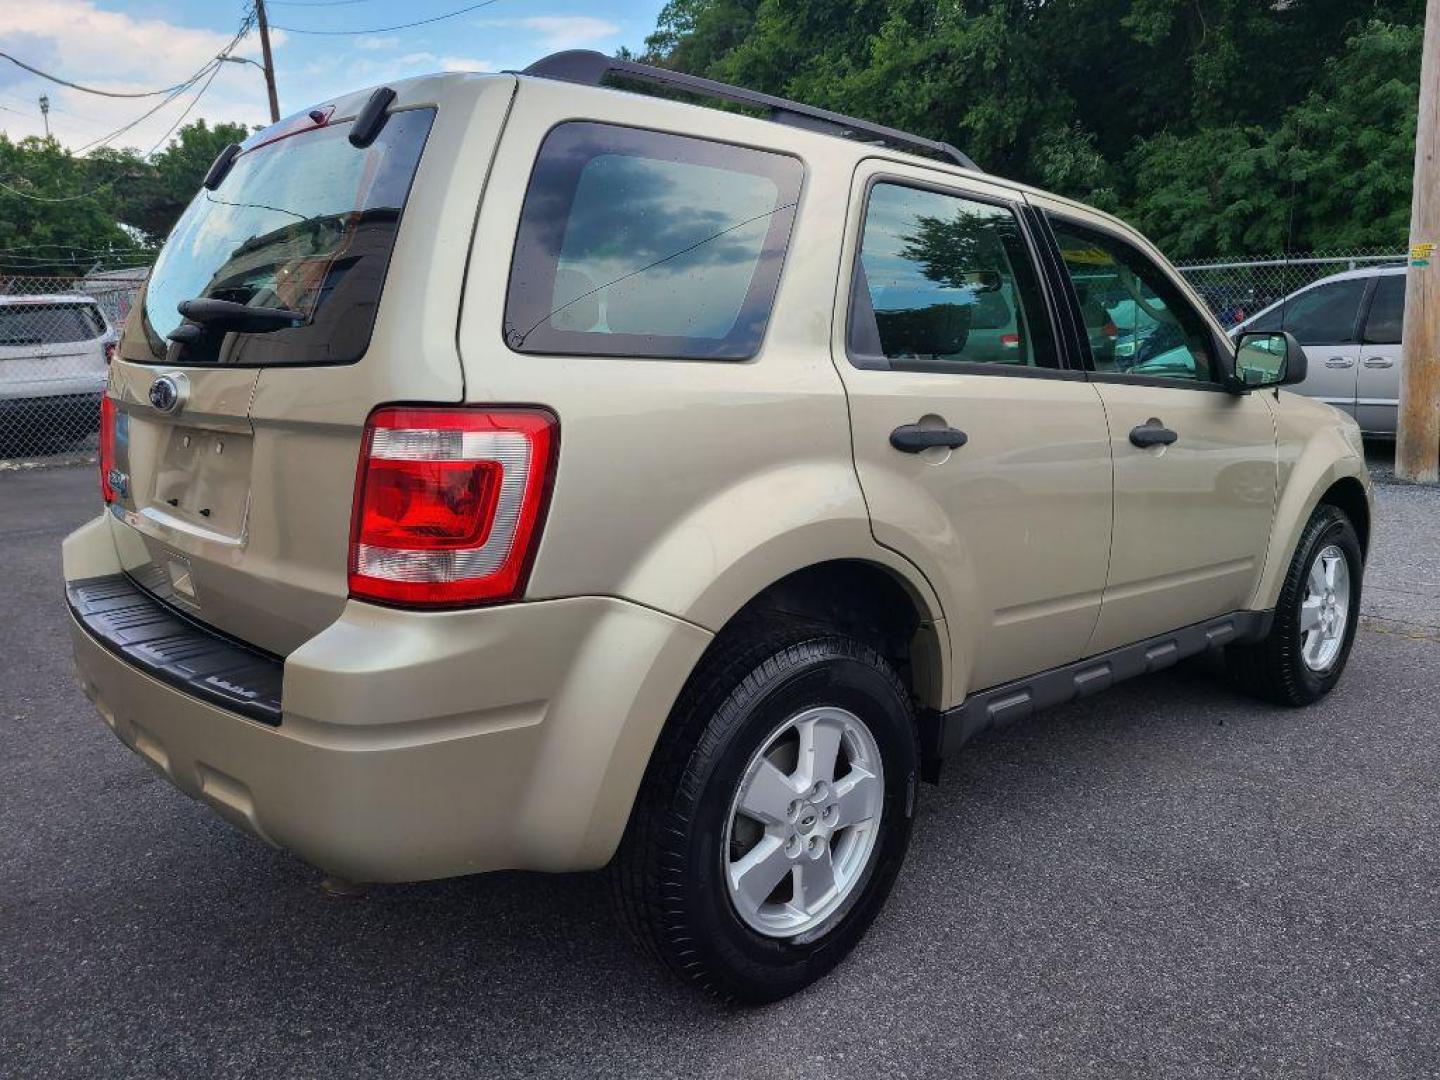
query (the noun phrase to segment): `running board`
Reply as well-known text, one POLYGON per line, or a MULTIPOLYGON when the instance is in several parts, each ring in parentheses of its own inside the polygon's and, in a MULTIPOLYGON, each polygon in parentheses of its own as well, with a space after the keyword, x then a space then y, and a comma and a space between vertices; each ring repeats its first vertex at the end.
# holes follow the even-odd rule
POLYGON ((1024 719, 1037 711, 1097 693, 1131 677, 1162 670, 1181 660, 1232 643, 1258 640, 1268 634, 1274 611, 1240 611, 1189 626, 1028 677, 971 694, 961 705, 942 713, 938 734, 937 756, 944 759, 980 732, 1024 719))

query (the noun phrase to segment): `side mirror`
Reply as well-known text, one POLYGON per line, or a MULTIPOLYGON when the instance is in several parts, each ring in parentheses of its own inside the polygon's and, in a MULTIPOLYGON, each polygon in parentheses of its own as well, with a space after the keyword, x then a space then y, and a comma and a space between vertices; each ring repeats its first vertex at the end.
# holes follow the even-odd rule
POLYGON ((1227 372, 1227 382, 1232 392, 1242 393, 1248 390, 1297 384, 1304 381, 1308 373, 1308 365, 1305 352, 1293 335, 1285 331, 1255 331, 1242 333, 1236 338, 1233 368, 1227 372))

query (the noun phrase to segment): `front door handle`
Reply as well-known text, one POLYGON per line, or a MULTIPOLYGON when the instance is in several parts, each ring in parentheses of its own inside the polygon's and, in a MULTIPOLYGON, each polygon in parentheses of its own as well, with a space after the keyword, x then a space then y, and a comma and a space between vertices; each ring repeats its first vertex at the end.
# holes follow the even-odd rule
POLYGON ((952 449, 963 447, 968 442, 968 437, 964 432, 952 427, 935 429, 931 428, 922 428, 916 424, 907 424, 896 428, 890 433, 889 441, 894 449, 907 453, 917 453, 932 447, 944 447, 952 449))
POLYGON ((1383 369, 1392 367, 1394 364, 1394 359, 1383 357, 1372 357, 1364 360, 1363 364, 1365 368, 1372 369, 1383 369))
POLYGON ((1178 439, 1178 435, 1175 431, 1164 426, 1160 421, 1153 419, 1134 427, 1129 434, 1129 441, 1137 447, 1146 448, 1157 446, 1167 446, 1175 443, 1178 439))
POLYGON ((1325 367, 1335 369, 1343 369, 1352 367, 1354 363, 1353 359, 1342 357, 1333 357, 1325 361, 1325 367))

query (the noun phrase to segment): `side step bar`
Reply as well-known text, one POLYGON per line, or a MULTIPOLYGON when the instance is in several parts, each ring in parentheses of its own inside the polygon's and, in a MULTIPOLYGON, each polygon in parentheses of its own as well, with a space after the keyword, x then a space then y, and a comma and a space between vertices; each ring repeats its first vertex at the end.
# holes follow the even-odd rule
POLYGON ((971 694, 961 705, 942 713, 935 732, 934 756, 942 759, 958 751, 963 744, 988 728, 1003 726, 1032 715, 1036 711, 1097 693, 1129 678, 1167 668, 1181 660, 1231 643, 1256 640, 1268 634, 1274 611, 1239 611, 1192 625, 1034 675, 971 694))

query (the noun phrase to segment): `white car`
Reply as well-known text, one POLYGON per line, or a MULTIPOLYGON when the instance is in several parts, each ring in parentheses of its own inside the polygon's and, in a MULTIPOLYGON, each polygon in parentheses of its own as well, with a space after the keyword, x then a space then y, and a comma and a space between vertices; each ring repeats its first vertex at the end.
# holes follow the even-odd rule
POLYGON ((52 294, 46 295, 0 296, 0 432, 26 443, 57 443, 81 437, 98 429, 98 407, 106 382, 109 359, 115 345, 115 335, 94 298, 80 294, 52 294))
POLYGON ((1294 334, 1307 353, 1308 374, 1304 382, 1290 388, 1326 402, 1353 416, 1367 435, 1394 436, 1397 424, 1406 267, 1399 265, 1355 270, 1327 277, 1293 293, 1232 328, 1231 339, 1246 331, 1286 330, 1294 334))

